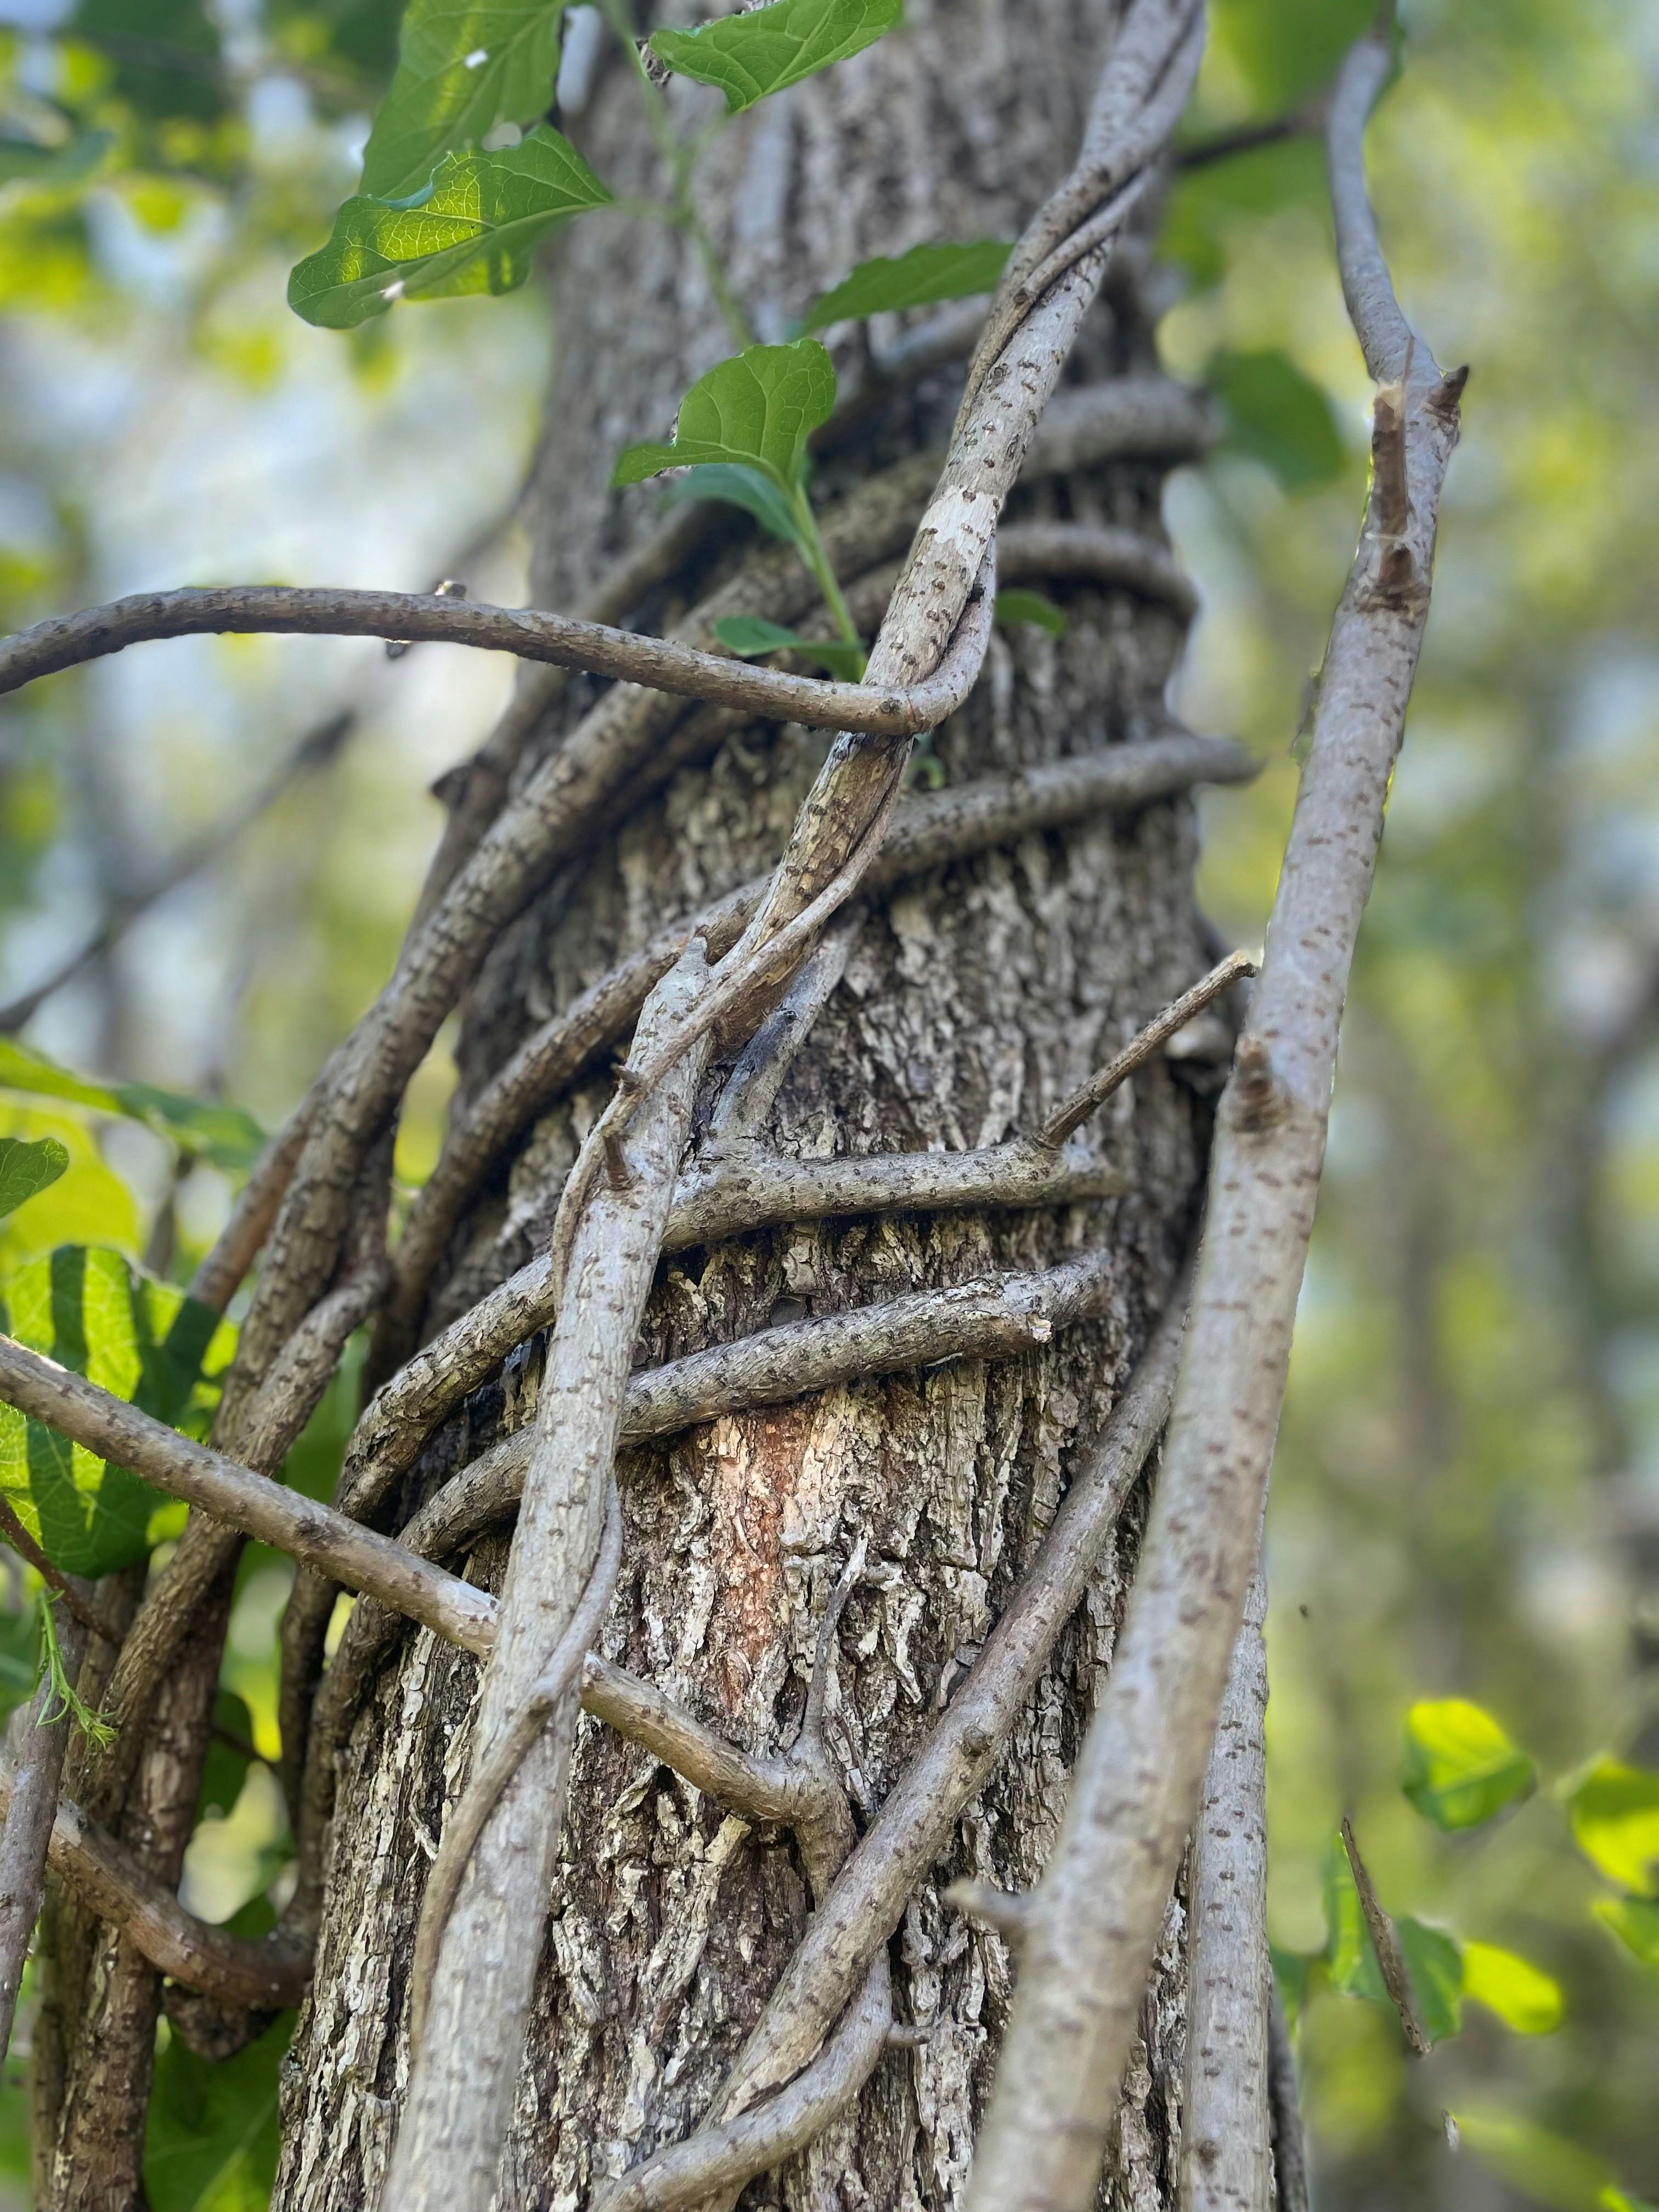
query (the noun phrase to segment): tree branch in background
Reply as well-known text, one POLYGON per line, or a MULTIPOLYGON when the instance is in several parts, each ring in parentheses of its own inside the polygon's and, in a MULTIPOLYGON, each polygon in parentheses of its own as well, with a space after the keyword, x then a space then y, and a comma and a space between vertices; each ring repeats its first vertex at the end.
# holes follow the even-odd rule
POLYGON ((1443 378, 1399 313, 1364 189, 1364 125, 1392 66, 1388 47, 1367 39, 1349 53, 1333 104, 1328 144, 1344 292, 1379 393, 1379 424, 1400 410, 1410 488, 1410 586, 1383 579, 1394 550, 1380 543, 1377 496, 1332 630, 1309 753, 1252 1008, 1218 1117, 1209 1212, 1187 1352, 1139 1576, 1101 1703, 1073 1776, 1066 1821, 1035 1906, 1012 2024, 974 2165, 969 2212, 1083 2212, 1092 2203, 1148 1972, 1197 1799, 1251 1574, 1324 1147, 1340 1017, 1424 629, 1440 490, 1456 434, 1461 376, 1443 378))

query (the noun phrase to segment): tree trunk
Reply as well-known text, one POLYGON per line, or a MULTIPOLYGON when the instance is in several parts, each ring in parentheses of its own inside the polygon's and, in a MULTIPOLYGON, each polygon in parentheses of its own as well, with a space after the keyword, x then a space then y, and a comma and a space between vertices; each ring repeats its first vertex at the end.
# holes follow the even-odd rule
MULTIPOLYGON (((1113 1264, 1104 1314, 1021 1358, 860 1382, 624 1454, 625 1565, 602 1646, 755 1752, 794 1740, 826 1602, 860 1540, 865 1559, 835 1639, 829 1738, 861 1826, 917 1749, 1018 1579, 1143 1344, 1191 1238, 1210 1124, 1203 1092, 1156 1061, 1111 1103, 1093 1141, 1131 1179, 1132 1194, 1063 1210, 807 1224, 665 1262, 648 1310, 641 1357, 650 1364, 784 1321, 1103 1246, 1113 1264)), ((800 1156, 985 1145, 1030 1127, 1209 963, 1193 895, 1194 816, 1182 799, 1027 839, 908 883, 872 906, 763 1133, 800 1156)), ((566 1839, 501 2197, 503 2208, 568 2206, 703 2117, 805 1924, 810 1898, 794 1839, 746 1826, 590 1719, 581 1723, 566 1839)), ((736 123, 704 161, 699 201, 763 338, 781 338, 814 293, 863 258, 927 240, 1011 236, 1069 161, 1115 10, 1073 0, 910 0, 906 31, 736 123)), ((1132 1568, 1138 1504, 992 1778, 909 1909, 891 1947, 896 2017, 931 2033, 885 2055, 848 2118, 749 2195, 750 2202, 881 2208, 957 2203, 1006 2011, 1012 1962, 1002 1938, 941 1905, 939 1891, 963 1875, 1020 1889, 1040 1874, 1132 1568)), ((318 1972, 288 2070, 279 2206, 312 2212, 375 2204, 404 2089, 412 1933, 433 1844, 465 1772, 476 1663, 422 1632, 378 1680, 343 1760, 318 1972)), ((459 1050, 463 1097, 474 1096, 526 1034, 662 924, 770 866, 825 748, 819 734, 757 725, 672 772, 506 935, 469 1001, 459 1050)), ((556 271, 560 359, 537 493, 536 603, 565 608, 655 519, 653 494, 606 489, 613 455, 629 440, 666 434, 683 389, 732 347, 687 240, 669 228, 608 220, 570 234, 556 271)), ((1182 634, 1170 611, 1092 586, 1058 585, 1067 632, 1000 630, 976 696, 936 739, 951 784, 1097 749, 1156 730, 1182 634)), ((540 1249, 574 1147, 609 1092, 597 1074, 540 1120, 456 1238, 425 1322, 428 1333, 540 1249)), ((1184 1989, 1180 1905, 1174 1907, 1105 2190, 1115 2207, 1173 2206, 1178 2164, 1184 1989)), ((434 1438, 402 1500, 406 1516, 441 1477, 532 1416, 538 1361, 532 1345, 434 1438)), ((1087 471, 1018 494, 1012 514, 1158 528, 1159 471, 1144 460, 1087 471)), ((909 452, 943 446, 960 379, 945 372, 896 403, 820 472, 827 497, 909 452)), ((612 67, 568 129, 619 194, 658 185, 635 85, 612 67)), ((1149 326, 1121 292, 1096 315, 1070 374, 1076 382, 1156 367, 1149 326)), ((737 558, 726 529, 645 614, 663 627, 737 558)), ((544 749, 596 694, 579 679, 538 740, 544 749)), ((499 1584, 504 1538, 472 1553, 471 1577, 499 1584)))

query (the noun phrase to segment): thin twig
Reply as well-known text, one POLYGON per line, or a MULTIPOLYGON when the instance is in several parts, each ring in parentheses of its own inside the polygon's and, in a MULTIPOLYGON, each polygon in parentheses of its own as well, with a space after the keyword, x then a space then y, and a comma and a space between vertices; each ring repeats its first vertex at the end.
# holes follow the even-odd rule
POLYGON ((1228 956, 1141 1030, 1125 1050, 1063 1103, 1039 1130, 1037 1142, 1053 1148, 1060 1146, 1137 1070, 1155 1056, 1212 1001, 1235 983, 1258 972, 1253 960, 1240 951, 1228 956))
MULTIPOLYGON (((1377 546, 1367 532, 1334 624, 1310 750, 1251 1012, 1218 1118, 1208 1220, 1179 1394, 1137 1579, 1107 1684, 1074 1773, 1066 1820, 1038 1899, 1014 2013, 969 2188, 968 2212, 1080 2212, 1092 2203, 1149 1969, 1197 1798, 1251 1573, 1325 1140, 1340 1012, 1423 633, 1439 492, 1456 434, 1458 379, 1443 380, 1420 344, 1405 399, 1416 588, 1410 595, 1375 591, 1377 546)), ((1364 191, 1363 124, 1392 65, 1387 49, 1366 40, 1348 56, 1333 105, 1328 147, 1343 283, 1373 376, 1384 384, 1403 377, 1413 341, 1390 289, 1364 191)))
POLYGON ((1391 1917, 1382 1907, 1357 1844, 1351 1818, 1345 1814, 1341 1826, 1342 1838, 1363 1915, 1385 1989, 1397 2012, 1407 2045, 1417 2057, 1428 2057, 1432 2046, 1419 2017, 1408 1971, 1391 1917))

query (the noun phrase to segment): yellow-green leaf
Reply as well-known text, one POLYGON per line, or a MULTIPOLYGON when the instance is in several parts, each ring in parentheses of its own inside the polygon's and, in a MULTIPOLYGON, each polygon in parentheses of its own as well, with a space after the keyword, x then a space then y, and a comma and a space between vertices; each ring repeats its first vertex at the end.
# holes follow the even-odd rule
POLYGON ((773 0, 773 4, 715 19, 688 30, 661 28, 651 34, 651 50, 669 70, 719 88, 725 93, 728 114, 741 112, 769 94, 786 89, 823 68, 858 53, 900 22, 902 0, 773 0))
POLYGON ((368 197, 355 197, 341 207, 329 243, 295 267, 289 280, 289 304, 307 322, 330 329, 349 329, 386 311, 396 301, 506 293, 526 281, 533 249, 557 223, 580 212, 608 204, 611 195, 559 133, 541 125, 510 150, 448 155, 418 203, 398 204, 368 197))
POLYGON ((1602 1899, 1595 1901, 1593 1911, 1637 1958, 1647 1965, 1659 1968, 1659 1903, 1629 1898, 1614 1899, 1602 1899))
POLYGON ((520 124, 548 112, 558 70, 564 0, 410 0, 401 27, 398 65, 365 149, 362 191, 375 198, 393 199, 417 191, 430 179, 444 155, 474 144, 502 121, 520 124))
MULTIPOLYGON (((215 1311, 144 1274, 116 1252, 95 1247, 68 1246, 11 1270, 0 1300, 0 1323, 14 1338, 173 1426, 201 1431, 216 1393, 216 1379, 234 1349, 234 1332, 215 1311)), ((95 1577, 143 1559, 155 1540, 155 1517, 170 1506, 146 1482, 8 1406, 0 1405, 0 1490, 53 1562, 66 1571, 95 1577)))
POLYGON ((174 1093, 147 1084, 103 1084, 78 1075, 11 1039, 0 1039, 0 1089, 29 1096, 53 1097, 95 1111, 137 1120, 187 1151, 232 1172, 247 1168, 264 1149, 265 1134, 253 1117, 240 1108, 174 1093))
POLYGON ((1475 1827, 1533 1791, 1536 1783, 1536 1765, 1484 1708, 1456 1698, 1413 1704, 1407 1716, 1407 1764, 1403 1790, 1421 1814, 1443 1830, 1455 1831, 1475 1827))
POLYGON ((1578 1784, 1567 1798, 1568 1814, 1577 1845, 1598 1869, 1624 1888, 1649 1897, 1659 1893, 1659 1774, 1602 1759, 1578 1784))
POLYGON ((1486 2006, 1518 2034, 1549 2033, 1560 2026, 1565 2008, 1561 1989, 1551 1977, 1512 1952, 1477 1942, 1462 1943, 1462 1994, 1486 2006))
POLYGON ((1569 2141, 1510 2114, 1477 2111, 1452 2114, 1462 2149, 1473 2154, 1530 2202, 1553 2209, 1553 2212, 1607 2212, 1617 2201, 1617 2179, 1607 2160, 1569 2141))

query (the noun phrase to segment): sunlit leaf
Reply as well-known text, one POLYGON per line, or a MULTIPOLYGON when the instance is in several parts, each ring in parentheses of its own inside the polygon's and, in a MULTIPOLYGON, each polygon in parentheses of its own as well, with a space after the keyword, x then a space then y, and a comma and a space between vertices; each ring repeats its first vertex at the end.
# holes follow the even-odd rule
POLYGON ((410 0, 402 24, 398 70, 377 116, 364 154, 362 193, 392 200, 416 191, 427 183, 445 155, 475 144, 501 122, 524 123, 545 114, 551 106, 559 61, 562 0, 410 0))
POLYGON ((1553 2209, 1552 2212, 1611 2212, 1612 2207, 1631 2202, 1619 2195, 1616 2176, 1606 2160, 1569 2141, 1513 2115, 1490 2112, 1458 2112, 1453 2115, 1462 2150, 1473 2154, 1530 2202, 1553 2209))
POLYGON ((293 2032, 294 2014, 281 2015, 263 2036, 231 2058, 210 2062, 194 2054, 175 2036, 157 2059, 147 2120, 143 2168, 145 2195, 152 2212, 240 2212, 266 2204, 275 2179, 280 2144, 277 2106, 281 2065, 293 2032))
MULTIPOLYGON (((10 1335, 170 1425, 197 1431, 204 1428, 216 1379, 234 1349, 234 1332, 216 1312, 136 1269, 118 1254, 97 1248, 66 1247, 10 1271, 0 1302, 0 1317, 10 1335)), ((9 1407, 0 1405, 0 1487, 30 1533, 61 1569, 89 1577, 111 1572, 144 1556, 154 1540, 155 1516, 168 1504, 146 1483, 9 1407)))
POLYGON ((77 1076, 13 1040, 0 1038, 0 1090, 60 1099, 88 1109, 138 1121, 184 1149, 232 1172, 249 1167, 264 1146, 265 1134, 253 1117, 239 1107, 195 1099, 144 1084, 105 1085, 77 1076))
POLYGON ((515 149, 448 155, 416 204, 395 205, 378 198, 355 197, 341 207, 329 243, 297 265, 290 276, 288 303, 304 320, 324 328, 349 329, 385 312, 395 301, 507 293, 525 283, 533 249, 556 224, 578 213, 608 204, 611 196, 572 147, 556 131, 538 125, 515 149))
POLYGON ((796 84, 819 70, 862 51, 900 22, 902 0, 773 0, 773 3, 744 14, 723 16, 687 30, 660 28, 651 35, 653 53, 671 71, 717 87, 725 93, 728 114, 741 112, 765 96, 796 84))
POLYGON ((70 1161, 67 1148, 56 1139, 44 1138, 33 1141, 0 1136, 0 1219, 57 1182, 67 1170, 70 1161))
POLYGON ((1554 1979, 1523 1959, 1506 1950, 1476 1942, 1462 1943, 1462 1993, 1484 2005, 1518 2034, 1549 2033, 1560 2026, 1565 2008, 1561 1990, 1554 1979))
POLYGON ((1625 1888, 1649 1897, 1659 1893, 1659 1773, 1602 1759, 1572 1790, 1566 1800, 1569 1817, 1577 1846, 1601 1872, 1625 1888))
POLYGON ((1228 428, 1221 449, 1243 454, 1266 465, 1287 491, 1298 492, 1336 478, 1346 465, 1346 451, 1327 392, 1280 349, 1270 349, 1248 352, 1220 349, 1211 356, 1204 379, 1224 407, 1228 428))
POLYGON ((1601 1899, 1595 1901, 1592 1910, 1640 1961, 1659 1968, 1659 1903, 1626 1898, 1615 1899, 1601 1899))
POLYGON ((723 618, 713 625, 713 635, 732 653, 746 659, 786 649, 811 656, 833 676, 845 682, 858 682, 864 673, 865 656, 861 647, 843 641, 806 639, 786 626, 758 617, 739 616, 723 618))
POLYGON ((689 501, 713 500, 737 507, 747 513, 770 534, 801 551, 810 562, 813 550, 790 502, 769 479, 755 468, 724 464, 708 464, 690 470, 665 489, 664 504, 676 504, 689 501))
POLYGON ((967 242, 921 244, 895 258, 877 257, 861 264, 839 285, 820 295, 810 307, 802 327, 811 332, 842 320, 865 319, 878 313, 912 309, 994 291, 1012 248, 1009 243, 989 239, 967 242))
POLYGON ((1027 623, 1036 625, 1057 638, 1064 635, 1069 618, 1054 601, 1037 591, 1023 588, 1014 588, 997 592, 994 618, 1004 625, 1027 623))
POLYGON ((1533 1791, 1536 1783, 1535 1762, 1513 1742, 1500 1724, 1481 1707, 1462 1698, 1418 1702, 1410 1708, 1406 1720, 1407 1759, 1403 1791, 1422 1814, 1444 1831, 1456 1831, 1475 1827, 1533 1791))
POLYGON ((786 345, 755 346, 718 364, 692 386, 681 403, 672 444, 641 443, 626 449, 616 465, 612 480, 618 487, 636 483, 665 470, 684 465, 733 465, 756 470, 787 499, 797 495, 802 484, 808 440, 834 410, 836 386, 833 367, 823 346, 805 337, 786 345))

